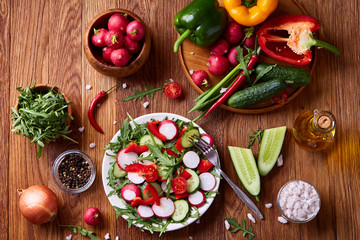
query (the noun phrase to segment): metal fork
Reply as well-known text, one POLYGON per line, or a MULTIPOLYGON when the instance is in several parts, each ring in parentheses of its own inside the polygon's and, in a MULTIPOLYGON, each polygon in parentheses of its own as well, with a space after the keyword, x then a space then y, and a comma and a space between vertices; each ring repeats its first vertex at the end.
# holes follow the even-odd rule
POLYGON ((205 141, 198 136, 193 134, 190 138, 190 140, 194 146, 200 150, 205 156, 215 167, 229 184, 242 201, 249 207, 251 211, 255 213, 257 217, 262 220, 264 218, 263 217, 260 211, 250 198, 221 170, 219 163, 219 159, 217 151, 216 151, 205 141))

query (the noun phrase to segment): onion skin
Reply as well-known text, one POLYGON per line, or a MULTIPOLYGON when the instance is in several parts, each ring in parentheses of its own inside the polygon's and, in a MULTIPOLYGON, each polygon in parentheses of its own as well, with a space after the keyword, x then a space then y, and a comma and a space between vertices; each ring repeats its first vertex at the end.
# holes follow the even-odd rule
POLYGON ((20 210, 23 216, 29 221, 33 224, 42 224, 51 221, 56 215, 58 207, 58 199, 52 190, 45 186, 41 185, 34 185, 25 190, 19 191, 20 196, 19 205, 20 210))

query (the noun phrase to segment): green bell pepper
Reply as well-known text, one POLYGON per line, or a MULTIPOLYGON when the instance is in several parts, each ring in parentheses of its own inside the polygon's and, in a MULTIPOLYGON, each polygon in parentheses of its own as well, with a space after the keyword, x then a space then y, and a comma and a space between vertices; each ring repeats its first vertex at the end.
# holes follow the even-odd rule
POLYGON ((222 33, 225 29, 227 24, 227 14, 224 8, 219 7, 217 0, 194 0, 191 2, 175 16, 174 23, 177 31, 181 36, 177 40, 174 45, 174 52, 178 51, 180 44, 188 38, 193 42, 200 46, 207 46, 213 43, 220 37, 222 33))

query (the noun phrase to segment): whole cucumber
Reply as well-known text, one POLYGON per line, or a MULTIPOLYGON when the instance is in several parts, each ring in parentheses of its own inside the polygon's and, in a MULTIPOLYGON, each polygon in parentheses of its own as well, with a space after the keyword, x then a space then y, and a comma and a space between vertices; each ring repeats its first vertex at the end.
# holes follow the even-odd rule
MULTIPOLYGON (((267 81, 275 79, 279 79, 284 80, 287 85, 291 87, 301 87, 306 85, 310 83, 311 81, 311 76, 309 72, 295 67, 286 66, 280 65, 276 65, 276 66, 263 76, 261 78, 262 81, 267 81)), ((261 63, 256 66, 255 71, 257 76, 262 70, 273 64, 264 63, 261 63)))
POLYGON ((236 108, 245 108, 251 106, 269 99, 277 95, 283 91, 288 87, 284 81, 284 80, 277 79, 261 83, 244 89, 237 92, 232 95, 228 100, 228 106, 236 108))

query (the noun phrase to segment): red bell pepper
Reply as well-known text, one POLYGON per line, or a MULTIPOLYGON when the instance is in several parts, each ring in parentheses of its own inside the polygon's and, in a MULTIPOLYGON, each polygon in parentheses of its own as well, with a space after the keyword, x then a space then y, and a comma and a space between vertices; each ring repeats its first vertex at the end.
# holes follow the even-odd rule
POLYGON ((181 137, 177 140, 176 145, 176 147, 179 152, 182 152, 183 151, 183 147, 181 141, 181 137))
POLYGON ((166 152, 169 156, 173 156, 177 158, 179 157, 175 152, 170 149, 164 149, 166 148, 162 149, 162 153, 166 152))
POLYGON ((178 200, 179 199, 185 198, 189 196, 190 194, 187 192, 185 192, 181 194, 174 194, 176 199, 178 200))
POLYGON ((158 138, 162 141, 166 141, 167 140, 165 136, 159 132, 159 130, 157 126, 159 122, 160 121, 155 121, 157 122, 147 122, 147 126, 149 130, 154 136, 158 138))
POLYGON ((205 172, 209 171, 211 167, 212 168, 214 165, 210 162, 206 160, 202 159, 201 160, 198 167, 197 168, 198 171, 202 173, 205 172))
MULTIPOLYGON (((182 168, 180 168, 180 177, 182 177, 186 179, 187 180, 193 176, 189 173, 189 172, 182 168)), ((173 175, 178 176, 178 172, 174 172, 176 173, 173 175)))
POLYGON ((157 191, 154 186, 149 183, 148 183, 144 189, 144 193, 147 193, 145 192, 150 191, 151 195, 152 193, 152 198, 154 198, 154 200, 157 206, 158 205, 159 207, 160 203, 160 200, 159 195, 157 191))
POLYGON ((181 138, 181 136, 189 129, 186 127, 184 127, 179 134, 179 138, 181 138))
POLYGON ((137 163, 133 164, 131 164, 126 166, 125 169, 128 172, 137 172, 137 173, 141 174, 143 169, 145 165, 137 163))
POLYGON ((318 30, 320 27, 318 20, 308 15, 282 15, 266 22, 257 32, 258 42, 262 50, 271 57, 279 60, 285 62, 296 65, 305 65, 310 63, 312 59, 312 55, 310 48, 313 46, 321 47, 331 51, 337 56, 340 54, 337 48, 329 44, 314 38, 312 33, 318 30))
POLYGON ((147 145, 140 145, 140 146, 135 142, 130 142, 129 146, 124 150, 124 153, 134 152, 140 154, 148 150, 148 149, 147 145))
POLYGON ((134 207, 140 205, 149 205, 154 203, 155 201, 154 197, 151 198, 147 200, 144 200, 139 197, 135 197, 131 203, 131 207, 134 207))

